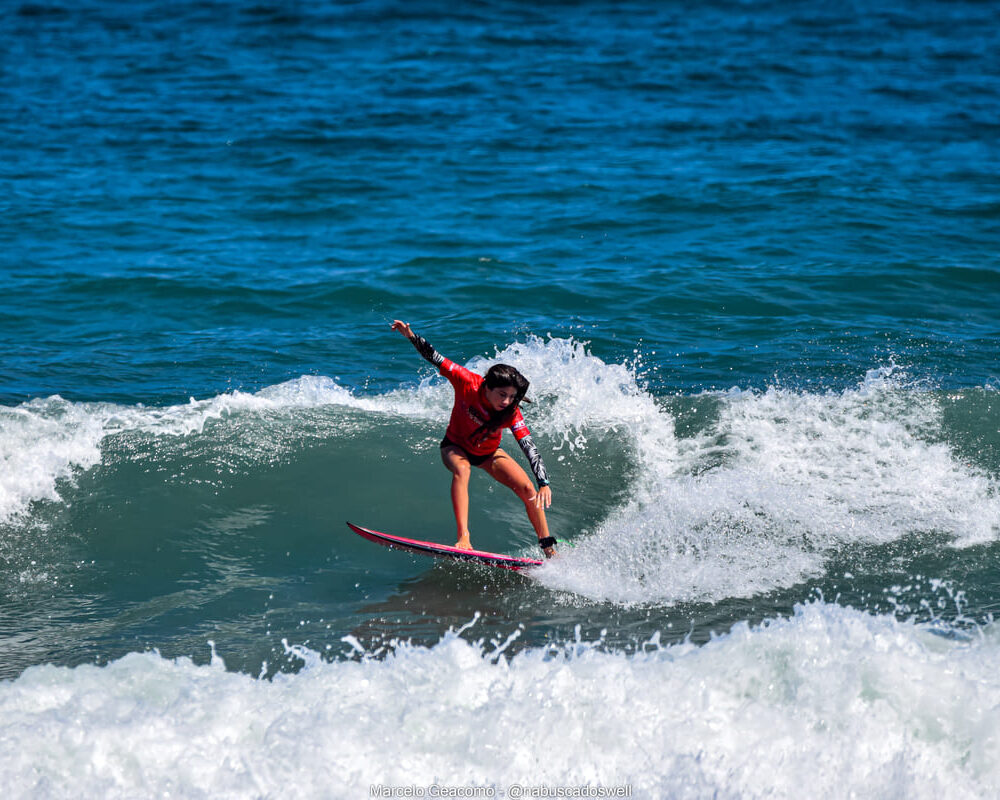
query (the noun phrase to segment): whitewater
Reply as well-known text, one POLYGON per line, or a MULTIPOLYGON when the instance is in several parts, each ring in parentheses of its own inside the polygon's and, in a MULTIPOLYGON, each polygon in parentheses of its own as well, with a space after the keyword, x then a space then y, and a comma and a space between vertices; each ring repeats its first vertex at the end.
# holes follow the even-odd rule
POLYGON ((995 668, 1000 642, 993 624, 956 636, 888 617, 815 601, 755 628, 743 623, 701 647, 686 643, 664 646, 654 638, 630 655, 606 650, 594 642, 570 641, 507 656, 504 643, 477 638, 474 624, 447 634, 431 648, 394 641, 376 658, 353 639, 342 646, 342 657, 329 662, 307 648, 294 648, 302 670, 269 681, 227 671, 217 655, 208 666, 139 652, 102 667, 31 667, 17 681, 0 684, 0 764, 10 796, 69 795, 128 797, 145 794, 180 796, 267 797, 292 791, 303 797, 367 797, 370 785, 533 786, 630 785, 636 797, 797 797, 803 792, 830 797, 968 798, 990 796, 998 781, 1000 683, 995 668))

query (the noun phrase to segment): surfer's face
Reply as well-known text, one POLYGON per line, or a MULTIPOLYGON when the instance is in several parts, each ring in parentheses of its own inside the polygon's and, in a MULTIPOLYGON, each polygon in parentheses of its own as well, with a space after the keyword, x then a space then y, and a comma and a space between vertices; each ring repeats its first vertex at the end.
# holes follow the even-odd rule
POLYGON ((515 387, 511 386, 499 386, 492 389, 486 388, 485 393, 485 399, 492 409, 496 411, 503 411, 516 401, 517 391, 515 387))

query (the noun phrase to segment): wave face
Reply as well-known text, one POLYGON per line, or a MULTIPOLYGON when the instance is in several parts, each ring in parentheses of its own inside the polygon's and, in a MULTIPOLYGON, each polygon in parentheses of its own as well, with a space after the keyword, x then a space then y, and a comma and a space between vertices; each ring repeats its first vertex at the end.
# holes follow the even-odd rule
MULTIPOLYGON (((606 364, 573 339, 528 339, 499 350, 493 359, 475 358, 468 365, 481 372, 494 362, 510 362, 534 377, 529 418, 560 485, 582 497, 580 514, 570 514, 561 532, 573 545, 562 560, 547 567, 538 578, 547 587, 621 605, 708 602, 757 595, 822 576, 831 557, 847 548, 886 545, 913 537, 941 536, 954 548, 994 543, 1000 530, 1000 508, 994 464, 963 452, 966 432, 952 422, 957 409, 982 409, 987 389, 947 394, 910 381, 898 367, 874 368, 852 389, 814 393, 776 388, 657 398, 642 383, 634 366, 606 364)), ((0 450, 12 468, 0 478, 0 520, 24 519, 33 503, 60 500, 59 488, 87 469, 97 481, 125 462, 191 482, 194 470, 214 470, 221 486, 263 478, 278 462, 294 460, 317 443, 351 442, 361 449, 383 447, 383 430, 397 431, 410 452, 398 466, 397 484, 413 484, 436 459, 431 444, 448 412, 451 391, 439 378, 375 395, 360 395, 326 377, 303 377, 253 393, 235 392, 185 404, 158 408, 97 403, 71 403, 54 396, 1 411, 0 450)), ((523 529, 521 515, 505 513, 502 519, 523 529)), ((992 418, 977 421, 977 431, 988 430, 992 418)), ((333 481, 350 480, 334 466, 333 481)), ((444 495, 439 474, 435 496, 444 495)), ((111 483, 106 491, 128 493, 111 483)))

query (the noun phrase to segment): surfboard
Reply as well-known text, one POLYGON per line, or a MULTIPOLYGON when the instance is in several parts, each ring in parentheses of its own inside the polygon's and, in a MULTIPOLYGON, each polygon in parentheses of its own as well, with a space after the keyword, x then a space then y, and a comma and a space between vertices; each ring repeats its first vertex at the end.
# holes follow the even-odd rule
POLYGON ((462 549, 447 545, 401 537, 372 530, 347 522, 348 527, 360 536, 368 540, 387 547, 439 558, 445 558, 479 563, 510 570, 519 571, 545 563, 537 559, 515 557, 483 551, 462 549))

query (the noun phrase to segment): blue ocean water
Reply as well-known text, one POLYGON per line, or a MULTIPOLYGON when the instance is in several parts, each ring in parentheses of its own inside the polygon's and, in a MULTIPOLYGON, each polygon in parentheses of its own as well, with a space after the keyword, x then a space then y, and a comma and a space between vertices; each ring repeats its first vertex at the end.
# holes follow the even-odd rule
MULTIPOLYGON (((635 797, 994 796, 999 788, 995 612, 1000 599, 1000 264, 1000 13, 993 3, 617 2, 177 2, 85 0, 0 6, 0 339, 0 767, 14 796, 273 796, 293 786, 305 796, 369 797, 370 786, 631 786, 635 797), (388 325, 404 318, 446 355, 479 371, 498 359, 518 366, 533 382, 527 420, 554 480, 550 521, 563 555, 527 578, 385 551, 348 533, 343 520, 446 543, 453 534, 447 480, 436 450, 450 410, 451 390, 388 325)), ((534 555, 533 535, 517 499, 478 474, 472 484, 472 542, 488 550, 534 555)))

